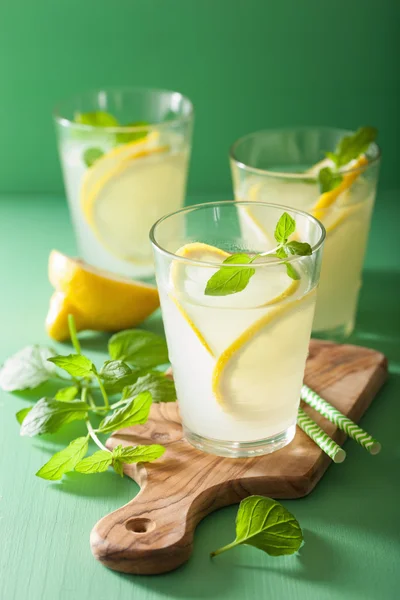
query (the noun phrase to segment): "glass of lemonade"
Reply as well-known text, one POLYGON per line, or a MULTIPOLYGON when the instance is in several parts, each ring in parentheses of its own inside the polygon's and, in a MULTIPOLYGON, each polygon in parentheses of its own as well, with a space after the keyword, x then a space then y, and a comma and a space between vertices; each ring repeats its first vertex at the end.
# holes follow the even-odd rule
POLYGON ((83 259, 94 266, 128 277, 148 278, 154 274, 154 266, 148 232, 153 223, 164 214, 182 207, 184 202, 192 131, 193 109, 191 102, 178 92, 151 89, 128 88, 89 92, 76 96, 58 106, 55 112, 55 118, 60 156, 66 190, 79 250, 83 259))
POLYGON ((230 159, 235 199, 268 202, 285 205, 308 212, 322 222, 326 229, 326 239, 313 330, 314 335, 341 339, 351 333, 354 327, 358 296, 361 285, 361 273, 375 197, 380 159, 380 152, 376 143, 370 143, 358 157, 344 165, 336 172, 331 191, 322 192, 319 180, 321 169, 332 169, 335 165, 324 153, 333 152, 343 138, 353 136, 352 132, 330 128, 310 128, 261 131, 248 135, 235 142, 230 151, 230 159))
POLYGON ((322 250, 325 234, 323 226, 313 217, 303 212, 270 204, 228 201, 203 204, 185 208, 161 218, 153 227, 150 234, 155 256, 156 274, 164 324, 185 436, 190 443, 199 449, 222 456, 239 457, 270 453, 288 444, 294 436, 301 388, 311 331, 322 250), (274 255, 277 246, 275 228, 286 209, 297 227, 289 238, 308 242, 312 247, 312 255, 290 256, 285 261, 274 255), (288 275, 288 268, 297 275, 295 280, 288 275), (219 284, 220 275, 225 283, 219 284))

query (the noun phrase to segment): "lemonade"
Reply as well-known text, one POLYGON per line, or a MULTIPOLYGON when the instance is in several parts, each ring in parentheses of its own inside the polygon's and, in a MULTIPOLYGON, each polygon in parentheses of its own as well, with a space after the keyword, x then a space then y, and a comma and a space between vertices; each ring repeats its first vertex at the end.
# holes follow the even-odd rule
MULTIPOLYGON (((321 169, 335 169, 335 163, 329 158, 321 159, 325 150, 333 149, 346 132, 337 132, 333 130, 302 129, 273 132, 260 132, 239 140, 232 149, 231 161, 235 198, 241 200, 269 202, 292 207, 308 212, 323 223, 327 232, 313 328, 313 333, 323 336, 340 337, 350 334, 354 326, 358 296, 361 286, 361 274, 376 191, 379 151, 375 144, 371 144, 367 150, 340 168, 340 183, 328 191, 321 192, 318 176, 321 169), (246 161, 245 154, 250 157, 251 147, 253 151, 251 160, 246 161)), ((251 208, 242 219, 244 228, 251 217, 251 208)))
POLYGON ((274 229, 283 209, 258 203, 256 213, 266 232, 264 238, 252 238, 252 227, 236 236, 233 221, 236 217, 238 232, 241 212, 248 210, 249 203, 222 202, 186 209, 162 220, 153 229, 153 243, 155 250, 157 280, 170 360, 173 368, 181 416, 186 437, 190 442, 201 449, 225 456, 245 456, 271 452, 289 443, 294 436, 300 389, 302 384, 314 311, 323 233, 318 223, 303 213, 294 213, 299 236, 306 230, 314 250, 311 256, 294 256, 289 259, 296 272, 297 280, 288 276, 286 264, 272 254, 278 242, 274 241, 274 229), (239 278, 247 266, 221 267, 222 262, 245 251, 254 256, 261 252, 270 254, 256 258, 251 264, 254 273, 244 288, 234 293, 211 295, 207 293, 208 283, 218 272, 238 270, 239 278), (180 229, 187 233, 179 239, 170 238, 170 230, 177 231, 175 220, 186 222, 180 229), (196 220, 196 212, 203 212, 196 220))
POLYGON ((66 190, 80 254, 91 265, 128 277, 150 277, 154 271, 151 247, 148 240, 148 232, 153 223, 165 213, 180 208, 184 202, 190 147, 191 123, 191 103, 177 93, 146 90, 130 90, 117 93, 108 92, 107 109, 114 112, 106 112, 95 104, 100 103, 102 96, 85 100, 84 106, 91 108, 93 103, 97 109, 81 113, 79 102, 72 109, 73 117, 57 117, 57 125, 60 155, 66 190), (132 122, 133 117, 147 120, 132 122))

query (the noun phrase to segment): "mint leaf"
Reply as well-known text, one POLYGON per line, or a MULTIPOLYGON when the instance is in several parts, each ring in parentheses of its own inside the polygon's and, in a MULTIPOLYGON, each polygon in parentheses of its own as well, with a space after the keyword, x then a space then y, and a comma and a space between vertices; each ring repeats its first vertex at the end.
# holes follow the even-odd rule
POLYGON ((133 369, 131 373, 120 379, 112 381, 111 380, 104 382, 104 386, 108 395, 114 395, 122 392, 125 387, 132 385, 137 381, 139 377, 148 372, 148 369, 133 369))
POLYGON ((26 407, 17 412, 15 416, 19 424, 21 425, 23 422, 28 413, 31 411, 32 407, 26 407))
POLYGON ((58 430, 61 426, 76 420, 82 420, 86 418, 88 413, 89 407, 85 402, 78 401, 72 402, 62 402, 54 399, 46 398, 42 398, 36 403, 25 417, 22 423, 20 433, 21 435, 30 437, 46 433, 52 433, 58 430))
POLYGON ((105 383, 114 383, 120 379, 132 374, 132 370, 128 364, 120 360, 107 360, 100 371, 100 375, 104 382, 105 383))
POLYGON ((319 171, 318 178, 321 193, 325 193, 330 191, 334 189, 340 185, 343 179, 343 178, 340 174, 336 173, 329 167, 325 167, 319 171))
MULTIPOLYGON (((228 257, 222 264, 251 264, 256 258, 268 255, 280 258, 286 266, 287 273, 289 277, 295 280, 301 279, 299 275, 293 266, 285 260, 289 254, 303 256, 312 254, 312 248, 308 243, 295 241, 288 242, 288 237, 295 231, 296 227, 295 221, 288 213, 284 212, 281 216, 276 226, 275 233, 275 238, 279 245, 273 254, 270 252, 259 253, 252 256, 245 254, 235 254, 228 257)), ((222 267, 208 280, 205 290, 205 295, 218 296, 223 296, 239 292, 246 288, 250 279, 255 274, 255 268, 242 266, 237 269, 222 267)))
POLYGON ((337 157, 335 153, 333 152, 326 152, 325 154, 327 158, 331 160, 335 165, 336 163, 337 157))
POLYGON ((138 329, 133 329, 120 332, 112 336, 108 344, 109 353, 112 359, 127 362, 141 369, 148 369, 168 362, 168 351, 166 343, 164 339, 154 333, 138 329))
POLYGON ((105 472, 112 463, 112 453, 104 450, 99 450, 92 455, 85 458, 76 464, 75 471, 84 474, 91 474, 105 472))
POLYGON ((137 447, 130 446, 124 447, 120 445, 113 449, 113 468, 119 475, 123 476, 123 464, 129 464, 143 462, 150 462, 156 460, 164 454, 165 448, 160 445, 136 446, 137 447))
POLYGON ((147 370, 137 369, 133 369, 125 362, 117 360, 111 360, 105 362, 100 372, 100 376, 102 379, 106 390, 109 395, 113 395, 119 393, 127 386, 135 383, 140 376, 147 372, 147 370))
POLYGON ((69 387, 60 388, 62 389, 58 390, 55 396, 55 399, 60 401, 69 402, 74 400, 78 397, 79 391, 77 386, 67 386, 69 387))
MULTIPOLYGON (((148 129, 142 129, 138 131, 128 132, 130 131, 124 132, 120 132, 116 134, 116 139, 118 143, 122 144, 138 140, 147 137, 148 133, 148 129)), ((140 127, 147 128, 151 125, 145 121, 138 121, 136 122, 132 122, 123 126, 126 127, 140 127)))
POLYGON ((292 241, 285 244, 285 249, 289 251, 289 253, 293 255, 304 256, 310 255, 312 254, 312 250, 311 245, 305 242, 292 241))
POLYGON ((289 237, 295 230, 296 226, 295 221, 286 211, 281 216, 276 226, 274 234, 275 240, 279 243, 285 243, 289 237))
POLYGON ((291 279, 295 280, 299 280, 300 278, 299 274, 297 272, 293 266, 290 263, 286 262, 285 262, 287 274, 291 279))
POLYGON ((116 473, 122 477, 124 476, 124 472, 123 467, 124 463, 120 460, 116 458, 113 458, 112 463, 112 465, 116 473))
MULTIPOLYGON (((221 267, 218 271, 211 276, 207 283, 204 294, 210 296, 224 296, 238 293, 246 288, 251 278, 255 273, 255 269, 251 267, 221 267)), ((223 261, 222 265, 237 264, 250 264, 254 259, 245 254, 233 254, 223 261)))
POLYGON ((67 356, 62 356, 60 355, 47 359, 74 377, 91 377, 94 371, 94 366, 92 362, 86 357, 82 355, 78 354, 71 354, 67 356))
POLYGON ((153 403, 162 402, 171 402, 176 400, 176 392, 174 382, 163 374, 158 372, 152 372, 138 378, 136 382, 132 385, 126 386, 123 390, 122 399, 137 396, 140 392, 148 391, 151 395, 153 403))
POLYGON ((54 351, 47 347, 43 347, 36 345, 32 345, 24 348, 6 360, 3 366, 0 370, 0 388, 8 392, 16 391, 35 388, 49 379, 54 376, 56 371, 55 366, 48 362, 49 358, 55 355, 54 351))
POLYGON ((60 480, 65 473, 73 470, 77 464, 85 455, 88 449, 88 442, 89 436, 84 437, 80 437, 74 440, 64 449, 54 454, 51 458, 36 474, 39 477, 53 481, 60 480))
POLYGON ((165 452, 165 446, 154 444, 153 445, 127 446, 123 447, 122 445, 117 446, 113 452, 113 457, 121 460, 124 462, 129 464, 141 462, 150 462, 155 460, 162 456, 165 452))
POLYGON ((242 544, 254 546, 272 556, 288 555, 297 552, 303 543, 303 535, 299 523, 291 513, 277 501, 263 496, 251 496, 241 501, 236 520, 236 539, 231 543, 213 552, 210 556, 215 556, 234 547, 242 544))
POLYGON ((283 259, 287 258, 287 253, 284 247, 282 246, 283 247, 278 247, 275 252, 275 255, 279 258, 283 259))
POLYGON ((92 112, 88 112, 84 113, 76 112, 74 116, 74 122, 78 124, 86 125, 94 127, 112 127, 119 126, 118 120, 111 114, 104 111, 96 111, 92 112))
POLYGON ((104 155, 104 151, 102 149, 93 147, 94 148, 87 148, 84 152, 83 156, 83 160, 85 164, 87 167, 91 167, 100 157, 104 155))
POLYGON ((112 432, 118 429, 125 428, 132 425, 141 424, 145 423, 147 421, 152 401, 151 394, 147 392, 141 392, 136 398, 132 398, 126 405, 116 410, 101 421, 98 431, 102 433, 107 433, 112 432))
POLYGON ((376 128, 367 126, 359 128, 353 135, 343 137, 339 142, 335 151, 335 153, 329 153, 329 158, 335 162, 337 169, 347 164, 367 151, 370 145, 376 138, 378 132, 376 128))

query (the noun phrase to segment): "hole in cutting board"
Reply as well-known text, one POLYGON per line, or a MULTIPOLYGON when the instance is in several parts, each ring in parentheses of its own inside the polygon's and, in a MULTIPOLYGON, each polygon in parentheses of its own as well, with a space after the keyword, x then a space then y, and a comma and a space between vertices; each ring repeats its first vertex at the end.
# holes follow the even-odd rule
POLYGON ((143 534, 152 531, 155 527, 155 522, 149 519, 145 518, 135 518, 129 520, 125 525, 126 529, 135 533, 143 534))

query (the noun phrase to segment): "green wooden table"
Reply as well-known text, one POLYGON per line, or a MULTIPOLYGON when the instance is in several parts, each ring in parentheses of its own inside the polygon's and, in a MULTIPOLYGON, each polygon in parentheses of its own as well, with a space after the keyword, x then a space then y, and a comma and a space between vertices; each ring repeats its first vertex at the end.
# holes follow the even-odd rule
MULTIPOLYGON (((138 492, 135 484, 112 473, 85 477, 73 473, 60 483, 48 483, 35 477, 34 473, 53 452, 65 445, 66 434, 38 439, 19 438, 15 412, 30 403, 26 397, 0 393, 0 600, 152 600, 201 598, 235 600, 273 599, 342 600, 398 599, 400 547, 399 516, 400 488, 398 484, 400 449, 400 331, 399 296, 400 292, 399 239, 400 206, 397 192, 380 192, 374 218, 364 276, 357 330, 351 341, 383 351, 390 359, 390 378, 362 422, 383 444, 383 453, 373 458, 353 443, 347 443, 348 459, 341 465, 333 465, 313 493, 308 498, 283 502, 296 516, 304 529, 306 544, 297 557, 272 558, 250 547, 238 548, 211 561, 208 552, 233 539, 236 507, 226 508, 206 518, 198 527, 193 555, 188 564, 171 574, 151 577, 129 576, 107 570, 93 559, 89 545, 89 535, 92 527, 99 518, 130 500, 138 492)), ((0 196, 0 363, 9 355, 30 343, 48 343, 43 325, 51 290, 46 271, 47 257, 52 247, 74 254, 75 248, 66 205, 59 196, 0 196)), ((99 336, 85 341, 84 346, 94 360, 102 360, 107 337, 99 336)), ((145 326, 161 331, 161 319, 156 314, 145 326)), ((69 351, 68 345, 59 347, 64 352, 69 351)))

